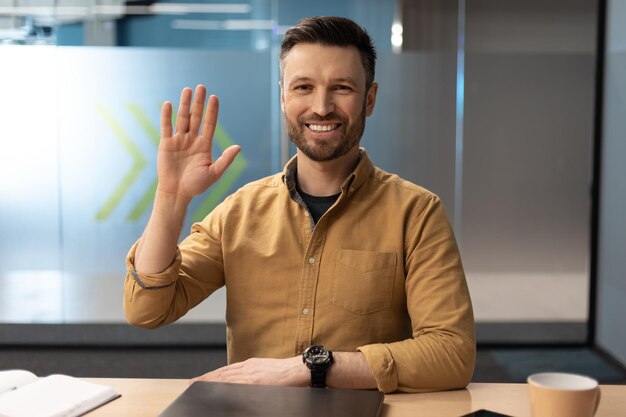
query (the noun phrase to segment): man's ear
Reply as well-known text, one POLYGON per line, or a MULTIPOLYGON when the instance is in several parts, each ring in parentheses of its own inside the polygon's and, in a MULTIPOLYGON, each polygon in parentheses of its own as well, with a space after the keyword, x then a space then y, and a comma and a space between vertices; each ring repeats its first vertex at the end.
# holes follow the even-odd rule
POLYGON ((378 83, 374 82, 370 87, 367 93, 366 102, 366 116, 369 117, 373 112, 375 106, 377 93, 378 89, 378 83))
POLYGON ((280 100, 281 110, 284 114, 285 109, 284 108, 284 92, 282 79, 280 82, 279 80, 280 94, 280 100))

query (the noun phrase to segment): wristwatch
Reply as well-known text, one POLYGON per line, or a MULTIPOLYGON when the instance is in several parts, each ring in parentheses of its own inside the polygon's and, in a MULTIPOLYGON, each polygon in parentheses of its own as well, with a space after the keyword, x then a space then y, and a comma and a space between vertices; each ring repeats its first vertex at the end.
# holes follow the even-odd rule
POLYGON ((310 370, 311 372, 311 387, 322 388, 326 388, 326 377, 328 369, 333 362, 333 357, 332 352, 319 345, 312 345, 305 350, 303 354, 303 361, 310 370))

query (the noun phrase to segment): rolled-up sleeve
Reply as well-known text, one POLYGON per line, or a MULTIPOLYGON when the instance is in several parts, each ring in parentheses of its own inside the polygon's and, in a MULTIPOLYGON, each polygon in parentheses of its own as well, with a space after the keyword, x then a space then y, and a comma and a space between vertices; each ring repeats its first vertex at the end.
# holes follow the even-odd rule
POLYGON ((124 289, 124 312, 129 323, 137 327, 154 328, 172 322, 175 318, 164 317, 165 300, 172 298, 171 292, 175 290, 175 284, 177 280, 181 264, 181 254, 178 248, 174 260, 163 272, 156 274, 143 274, 136 271, 134 264, 138 241, 131 247, 126 259, 126 279, 124 289))
POLYGON ((155 274, 142 274, 134 268, 137 241, 131 248, 126 258, 126 277, 124 291, 124 311, 128 322, 136 327, 155 328, 174 322, 224 284, 222 252, 219 236, 221 232, 219 207, 200 223, 194 224, 190 235, 178 246, 173 262, 163 272, 155 274))
POLYGON ((373 374, 376 381, 378 390, 387 393, 397 390, 398 384, 398 378, 397 373, 391 352, 385 344, 371 344, 373 345, 360 346, 357 350, 361 352, 365 357, 369 367, 373 374))

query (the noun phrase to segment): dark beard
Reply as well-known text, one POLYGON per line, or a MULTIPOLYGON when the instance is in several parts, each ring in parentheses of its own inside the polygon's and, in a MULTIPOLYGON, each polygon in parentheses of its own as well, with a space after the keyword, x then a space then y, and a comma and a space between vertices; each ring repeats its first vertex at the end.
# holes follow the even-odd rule
POLYGON ((305 121, 300 117, 295 123, 285 116, 288 134, 292 143, 310 159, 314 161, 321 162, 333 160, 345 155, 352 149, 358 145, 363 134, 365 126, 365 104, 362 111, 353 125, 347 125, 347 121, 345 117, 340 117, 334 113, 329 114, 323 117, 317 116, 311 118, 307 118, 306 123, 320 122, 330 120, 341 120, 341 125, 340 129, 344 130, 342 137, 343 139, 334 143, 326 141, 320 142, 307 142, 304 135, 305 121))

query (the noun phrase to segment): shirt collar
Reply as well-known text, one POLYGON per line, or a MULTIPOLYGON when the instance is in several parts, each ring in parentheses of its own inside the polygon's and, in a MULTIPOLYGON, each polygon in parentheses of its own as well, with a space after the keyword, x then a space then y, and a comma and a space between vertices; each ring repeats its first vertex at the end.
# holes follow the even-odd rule
MULTIPOLYGON (((369 158, 365 148, 361 147, 359 150, 359 161, 356 167, 341 185, 342 194, 348 192, 351 194, 355 192, 369 177, 374 169, 373 165, 369 158)), ((283 181, 290 192, 291 192, 296 190, 296 178, 297 156, 293 156, 286 164, 283 173, 283 181)))

